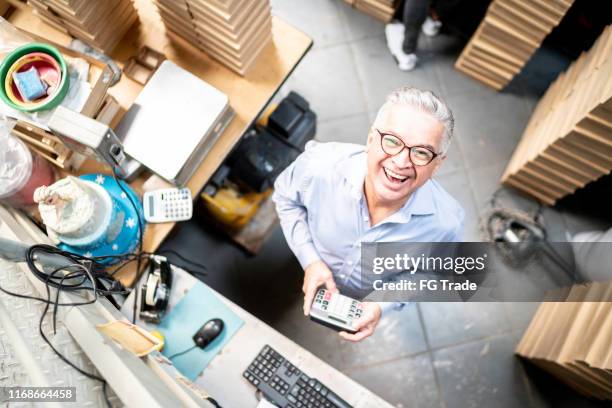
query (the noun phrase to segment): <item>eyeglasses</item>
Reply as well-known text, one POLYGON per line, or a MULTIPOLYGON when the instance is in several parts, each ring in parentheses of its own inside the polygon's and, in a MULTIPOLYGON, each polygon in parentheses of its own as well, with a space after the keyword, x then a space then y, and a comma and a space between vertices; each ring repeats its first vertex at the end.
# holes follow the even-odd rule
POLYGON ((435 158, 440 155, 423 146, 408 146, 398 137, 389 133, 384 133, 377 129, 376 130, 381 137, 381 148, 387 155, 394 156, 400 154, 405 148, 408 149, 410 161, 416 166, 423 166, 427 165, 435 158))

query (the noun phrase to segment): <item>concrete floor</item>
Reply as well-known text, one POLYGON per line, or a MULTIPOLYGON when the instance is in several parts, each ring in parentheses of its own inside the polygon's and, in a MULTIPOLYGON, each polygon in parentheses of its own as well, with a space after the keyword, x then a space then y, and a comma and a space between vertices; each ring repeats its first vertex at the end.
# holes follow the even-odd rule
MULTIPOLYGON (((345 343, 332 331, 308 321, 301 312, 301 289, 302 272, 278 229, 257 257, 249 257, 209 227, 197 221, 179 224, 165 245, 206 264, 210 272, 206 282, 292 339, 398 407, 557 407, 600 406, 579 396, 541 371, 520 362, 512 353, 537 307, 535 303, 426 303, 414 304, 382 321, 374 336, 358 344, 345 343)), ((530 86, 533 82, 560 71, 567 62, 554 57, 515 80, 505 92, 498 93, 454 70, 453 65, 463 46, 462 42, 446 34, 433 38, 421 38, 419 49, 420 64, 417 70, 407 73, 399 71, 386 48, 382 24, 350 8, 342 0, 272 0, 273 12, 314 37, 314 46, 281 91, 281 97, 292 89, 305 96, 318 116, 317 140, 364 143, 370 122, 389 91, 404 84, 432 90, 447 101, 456 117, 456 135, 448 159, 436 177, 463 206, 466 213, 466 241, 479 241, 478 220, 487 207, 490 196, 499 186, 499 179, 517 143, 544 86, 530 86)), ((602 226, 601 219, 558 208, 544 210, 562 239, 567 228, 572 232, 602 226)), ((517 202, 530 207, 529 199, 513 198, 517 202)))

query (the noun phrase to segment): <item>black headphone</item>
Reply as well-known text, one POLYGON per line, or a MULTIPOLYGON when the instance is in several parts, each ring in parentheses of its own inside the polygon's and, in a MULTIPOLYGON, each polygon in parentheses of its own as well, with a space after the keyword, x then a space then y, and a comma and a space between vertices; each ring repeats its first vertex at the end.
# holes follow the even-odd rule
POLYGON ((139 317, 143 320, 156 324, 160 323, 168 305, 170 294, 172 279, 171 268, 166 257, 156 255, 151 256, 147 274, 145 280, 141 286, 140 307, 139 317))

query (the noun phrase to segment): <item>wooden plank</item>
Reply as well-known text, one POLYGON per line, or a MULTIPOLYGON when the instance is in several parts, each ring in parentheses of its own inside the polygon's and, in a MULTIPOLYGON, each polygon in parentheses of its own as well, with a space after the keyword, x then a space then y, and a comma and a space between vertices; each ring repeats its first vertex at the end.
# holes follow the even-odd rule
POLYGON ((539 197, 543 195, 556 199, 562 198, 569 193, 568 187, 582 186, 612 172, 612 87, 609 79, 612 75, 612 26, 607 26, 589 51, 583 54, 563 73, 556 79, 539 102, 509 163, 502 177, 503 182, 528 182, 531 194, 540 189, 539 197), (526 174, 530 174, 531 180, 524 179, 526 174))
POLYGON ((477 30, 457 60, 456 68, 489 86, 497 90, 503 89, 520 71, 534 53, 540 46, 545 37, 559 22, 574 0, 565 0, 562 4, 544 5, 538 1, 522 2, 518 0, 493 0, 477 30), (472 53, 475 46, 486 52, 486 54, 472 53), (479 69, 466 69, 467 64, 480 65, 479 69), (492 76, 501 76, 502 80, 493 80, 492 76), (496 57, 500 59, 497 64, 491 59, 496 57), (506 68, 508 61, 512 65, 506 68))
POLYGON ((517 354, 540 366, 580 392, 588 396, 606 399, 612 398, 611 376, 612 362, 601 359, 586 357, 608 353, 611 339, 612 316, 611 311, 612 303, 603 301, 610 299, 610 294, 605 295, 605 290, 609 290, 611 285, 607 282, 574 287, 585 293, 568 303, 542 303, 520 342, 516 350, 517 354), (592 297, 591 292, 600 292, 592 297), (607 353, 599 353, 602 349, 607 353))
POLYGON ((61 26, 72 35, 105 52, 110 52, 137 19, 137 14, 132 2, 128 0, 111 0, 100 2, 65 3, 52 0, 28 0, 28 3, 55 24, 61 26))

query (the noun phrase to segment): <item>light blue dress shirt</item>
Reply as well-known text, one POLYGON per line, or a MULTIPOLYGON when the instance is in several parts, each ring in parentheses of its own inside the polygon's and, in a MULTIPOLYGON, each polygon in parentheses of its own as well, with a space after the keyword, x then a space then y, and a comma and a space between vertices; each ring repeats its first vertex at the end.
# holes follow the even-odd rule
POLYGON ((435 180, 429 180, 413 193, 402 208, 372 227, 364 192, 364 182, 367 168, 365 146, 345 143, 326 143, 308 142, 305 151, 277 177, 273 197, 286 240, 303 268, 318 260, 324 261, 332 271, 335 281, 340 288, 356 289, 360 287, 360 272, 361 242, 452 242, 461 240, 463 231, 464 211, 457 201, 452 197, 435 180))

